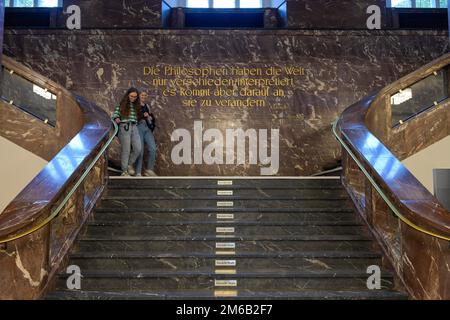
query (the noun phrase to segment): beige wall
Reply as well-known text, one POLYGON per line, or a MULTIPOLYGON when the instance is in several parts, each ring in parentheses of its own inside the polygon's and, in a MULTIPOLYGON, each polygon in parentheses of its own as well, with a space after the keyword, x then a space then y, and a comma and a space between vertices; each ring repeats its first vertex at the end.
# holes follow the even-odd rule
POLYGON ((450 169, 450 136, 448 136, 443 139, 414 155, 402 161, 406 168, 434 195, 433 178, 433 169, 450 169))
POLYGON ((48 162, 4 138, 0 136, 0 215, 6 207, 20 192, 45 166, 48 162))

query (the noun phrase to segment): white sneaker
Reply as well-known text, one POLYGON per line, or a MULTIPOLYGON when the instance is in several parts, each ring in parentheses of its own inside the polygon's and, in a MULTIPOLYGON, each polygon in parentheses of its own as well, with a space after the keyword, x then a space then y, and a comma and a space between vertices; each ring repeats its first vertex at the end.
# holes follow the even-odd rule
POLYGON ((145 170, 144 172, 144 176, 148 176, 146 177, 153 176, 157 176, 157 174, 152 170, 145 170))
POLYGON ((121 176, 129 176, 128 172, 124 171, 126 172, 122 172, 121 176))
POLYGON ((128 173, 133 176, 136 174, 136 173, 132 165, 129 165, 128 168, 128 173))

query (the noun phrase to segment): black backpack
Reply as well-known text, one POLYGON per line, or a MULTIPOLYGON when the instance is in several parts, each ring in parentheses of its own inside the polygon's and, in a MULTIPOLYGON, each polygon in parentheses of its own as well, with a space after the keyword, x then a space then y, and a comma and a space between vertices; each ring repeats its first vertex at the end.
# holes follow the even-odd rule
POLYGON ((145 112, 149 113, 152 118, 152 120, 150 121, 148 121, 147 117, 146 120, 147 125, 152 132, 155 130, 156 126, 156 119, 153 113, 150 113, 150 111, 147 104, 146 103, 143 107, 142 105, 142 109, 141 111, 143 115, 145 112))

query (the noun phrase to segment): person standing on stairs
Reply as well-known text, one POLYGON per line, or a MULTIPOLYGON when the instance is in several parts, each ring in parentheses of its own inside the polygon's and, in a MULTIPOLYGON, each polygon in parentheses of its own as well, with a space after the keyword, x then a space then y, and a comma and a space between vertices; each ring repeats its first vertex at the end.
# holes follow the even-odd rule
POLYGON ((140 107, 138 115, 138 129, 142 146, 140 154, 137 160, 136 168, 137 176, 141 176, 144 154, 145 146, 147 146, 148 153, 148 157, 145 170, 143 174, 145 176, 156 176, 154 169, 156 158, 156 151, 157 149, 153 132, 156 126, 156 120, 147 103, 148 94, 143 90, 140 94, 140 107))
POLYGON ((137 126, 138 118, 137 120, 138 111, 137 109, 140 105, 138 89, 133 88, 129 88, 120 103, 115 109, 112 118, 119 126, 118 138, 121 144, 121 164, 122 176, 135 175, 135 171, 132 165, 135 163, 141 152, 141 142, 137 126))

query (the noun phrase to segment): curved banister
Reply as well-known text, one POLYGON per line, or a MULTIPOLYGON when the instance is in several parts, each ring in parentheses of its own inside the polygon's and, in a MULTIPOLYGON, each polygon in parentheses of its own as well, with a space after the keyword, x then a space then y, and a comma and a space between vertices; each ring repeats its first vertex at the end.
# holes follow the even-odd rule
POLYGON ((400 280, 399 285, 404 287, 413 299, 450 299, 449 273, 450 257, 450 213, 400 161, 410 156, 450 135, 450 98, 445 99, 431 107, 418 112, 393 127, 391 97, 404 89, 412 86, 433 74, 437 75, 442 69, 449 76, 450 54, 446 54, 416 71, 387 86, 377 93, 366 98, 348 107, 333 124, 333 132, 342 146, 342 161, 343 165, 342 183, 347 190, 356 208, 378 242, 390 267, 394 269, 400 280))
MULTIPOLYGON (((390 124, 389 112, 385 124, 374 121, 369 130, 370 117, 377 119, 377 112, 385 112, 385 108, 377 108, 380 104, 387 103, 390 96, 443 68, 450 64, 450 54, 446 54, 412 73, 387 86, 375 95, 368 97, 346 109, 332 127, 340 132, 334 133, 343 146, 356 157, 356 163, 360 159, 364 168, 360 168, 364 171, 370 170, 383 189, 389 191, 390 195, 380 194, 384 198, 391 198, 395 204, 394 213, 406 223, 417 230, 450 241, 450 214, 439 202, 410 172, 376 136, 384 137, 387 141, 386 128, 390 124), (389 163, 390 167, 389 174, 385 173, 387 167, 382 167, 380 163, 389 163), (402 215, 397 208, 401 208, 402 215)), ((418 117, 426 116, 426 112, 416 116, 418 117)), ((443 102, 448 103, 448 99, 443 102)), ((389 206, 394 206, 392 202, 389 206)))
MULTIPOLYGON (((379 189, 378 185, 374 185, 376 189, 388 191, 389 197, 383 192, 379 193, 383 199, 393 199, 386 202, 398 217, 415 229, 433 236, 450 241, 450 214, 439 202, 386 147, 367 127, 365 121, 368 112, 377 99, 383 99, 384 95, 394 93, 395 83, 376 95, 366 98, 346 109, 339 119, 337 119, 333 127, 336 131, 335 135, 344 147, 349 151, 350 155, 355 156, 356 162, 362 165, 361 170, 366 173, 370 172, 383 189, 379 189), (387 168, 381 165, 386 163, 390 165, 389 175, 386 175, 387 168)), ((414 80, 398 82, 409 86, 414 80)), ((367 174, 368 180, 372 180, 371 176, 367 174)), ((425 73, 424 77, 429 74, 425 73)))
MULTIPOLYGON (((68 185, 72 184, 77 175, 82 175, 68 193, 72 194, 93 167, 112 141, 117 131, 117 125, 113 123, 115 133, 110 137, 108 136, 112 127, 110 118, 107 113, 78 96, 74 96, 62 87, 24 66, 7 57, 3 57, 3 64, 17 74, 34 83, 43 87, 56 94, 60 103, 57 108, 63 109, 63 103, 69 103, 77 106, 81 110, 83 125, 80 131, 49 162, 46 166, 20 193, 5 209, 0 215, 0 243, 12 241, 36 231, 42 228, 57 216, 59 211, 67 201, 68 195, 59 205, 48 217, 48 211, 66 190, 68 185), (64 168, 59 172, 55 171, 57 167, 64 168), (88 162, 93 156, 95 161, 88 162), (81 170, 87 166, 88 170, 81 170), (105 143, 106 137, 110 138, 105 143)), ((70 120, 71 115, 64 115, 70 120)), ((58 122, 57 127, 62 126, 58 122)))
POLYGON ((81 228, 90 215, 96 202, 100 197, 107 183, 107 159, 106 150, 116 135, 118 127, 104 110, 80 97, 72 94, 63 87, 12 59, 4 56, 3 65, 18 76, 56 95, 56 126, 52 127, 37 119, 12 101, 0 100, 2 111, 1 119, 5 124, 2 128, 2 135, 16 144, 49 161, 39 173, 9 204, 0 214, 0 267, 3 271, 0 287, 0 299, 9 299, 14 298, 27 299, 40 297, 47 290, 81 228), (22 282, 23 267, 28 267, 27 277, 33 278, 33 271, 37 273, 38 281, 22 282), (27 135, 14 134, 13 127, 18 124, 18 132, 25 131, 27 135))
MULTIPOLYGON (((387 104, 392 95, 431 75, 450 64, 450 54, 446 54, 416 71, 385 87, 378 93, 362 100, 346 109, 333 125, 333 130, 336 137, 388 205, 401 220, 418 231, 446 240, 450 240, 450 214, 439 202, 413 175, 385 145, 390 140, 390 131, 395 133, 403 128, 390 128, 390 114, 383 106, 387 104), (379 120, 384 118, 384 122, 379 120)), ((416 115, 416 118, 427 117, 427 111, 416 115)), ((443 105, 449 103, 449 98, 440 104, 443 105)))
MULTIPOLYGON (((106 136, 110 133, 111 123, 109 116, 99 108, 92 105, 80 97, 73 97, 82 110, 85 119, 85 123, 81 130, 44 168, 19 194, 5 209, 0 216, 0 243, 11 241, 20 237, 18 233, 23 235, 29 234, 28 229, 37 230, 34 225, 43 219, 47 221, 48 217, 42 217, 48 213, 46 210, 52 206, 69 184, 73 183, 77 175, 86 173, 82 168, 96 163, 87 164, 94 151, 97 160, 107 148, 107 145, 102 147, 101 153, 96 153, 95 149, 105 140, 106 136), (56 167, 65 168, 60 172, 55 171, 56 167), (29 228, 24 232, 22 228, 29 228)), ((109 145, 114 137, 113 134, 106 143, 109 145)))
MULTIPOLYGON (((3 239, 2 239, 0 235, 0 244, 5 243, 24 237, 41 229, 44 227, 57 217, 61 211, 61 210, 67 203, 74 193, 85 179, 97 162, 107 149, 115 137, 118 131, 118 127, 116 123, 112 121, 114 128, 114 134, 112 134, 108 140, 90 163, 83 172, 81 177, 77 179, 75 184, 61 202, 56 209, 52 211, 50 215, 37 225, 33 226, 28 229, 17 234, 10 235, 3 239)), ((51 201, 45 203, 41 210, 44 210, 47 206, 51 204, 51 201)), ((14 228, 14 224, 12 224, 11 227, 14 228)), ((2 230, 9 230, 7 228, 2 230)), ((15 219, 11 219, 10 221, 15 219)))
MULTIPOLYGON (((399 210, 397 207, 383 191, 381 187, 376 183, 374 178, 370 174, 362 162, 365 162, 366 166, 371 166, 370 162, 361 154, 358 155, 364 159, 361 162, 351 149, 357 150, 353 144, 349 145, 340 136, 337 130, 338 119, 333 124, 333 133, 337 139, 352 158, 356 162, 358 166, 372 185, 389 207, 400 220, 411 227, 425 234, 445 240, 450 241, 450 218, 442 215, 443 214, 437 214, 434 216, 422 216, 421 212, 415 212, 415 207, 409 206, 407 202, 400 199, 401 195, 397 195, 397 202, 400 203, 403 210, 399 210), (407 211, 407 215, 402 214, 401 211, 407 211)), ((440 209, 440 213, 447 211, 443 208, 439 208, 440 204, 435 202, 436 206, 431 212, 440 209)), ((341 130, 340 132, 349 143, 351 143, 351 139, 341 130)), ((403 165, 397 160, 392 161, 396 161, 395 166, 401 167, 403 165)), ((378 172, 375 170, 378 180, 383 180, 378 172)), ((388 156, 392 159, 396 158, 392 154, 388 156)), ((385 188, 390 188, 387 184, 383 183, 385 188)), ((421 184, 416 179, 415 185, 421 184)), ((385 155, 390 153, 386 148, 385 155)), ((371 135, 371 139, 378 139, 371 135)), ((415 179, 412 175, 408 179, 415 179)))

